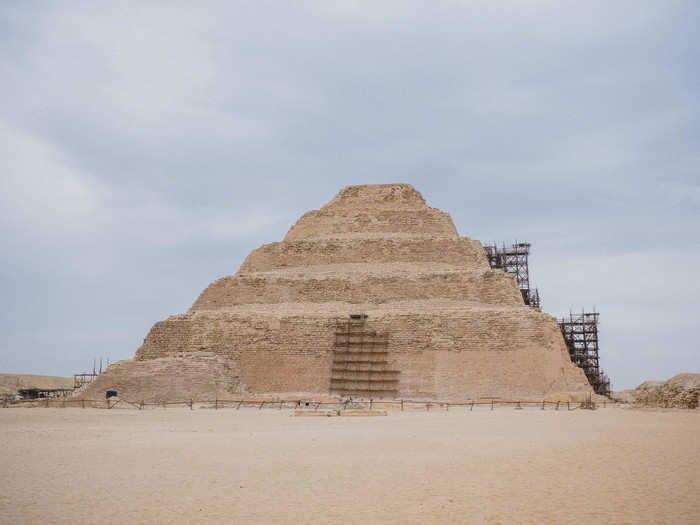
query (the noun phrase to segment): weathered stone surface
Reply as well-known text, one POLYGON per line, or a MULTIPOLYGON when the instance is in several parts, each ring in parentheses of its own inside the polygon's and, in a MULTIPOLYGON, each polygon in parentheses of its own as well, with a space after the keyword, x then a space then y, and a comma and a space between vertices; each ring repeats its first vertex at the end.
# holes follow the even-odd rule
POLYGON ((455 239, 411 238, 376 238, 307 240, 301 241, 282 242, 267 244, 252 252, 245 260, 238 273, 260 272, 295 267, 321 266, 357 263, 362 264, 365 271, 369 269, 368 264, 395 263, 408 263, 415 266, 425 262, 431 265, 448 265, 455 268, 466 268, 488 270, 489 266, 479 242, 464 238, 455 239))
POLYGON ((275 272, 248 274, 222 278, 211 284, 201 295, 192 307, 192 311, 224 309, 231 306, 259 303, 270 304, 283 302, 294 303, 324 303, 338 301, 353 304, 379 304, 405 300, 424 300, 436 297, 480 304, 516 306, 522 304, 522 295, 509 279, 503 279, 503 272, 496 270, 486 270, 482 272, 453 270, 429 273, 399 272, 388 274, 364 272, 337 274, 275 272))
POLYGON ((251 253, 235 275, 216 280, 198 298, 188 312, 154 324, 134 360, 114 365, 91 386, 93 392, 110 387, 129 397, 161 398, 196 397, 218 391, 233 395, 265 395, 301 393, 323 396, 331 392, 331 381, 347 385, 347 392, 390 392, 392 397, 423 399, 459 399, 491 397, 530 399, 564 399, 589 395, 591 390, 581 370, 571 363, 555 318, 525 306, 513 276, 490 269, 480 242, 459 236, 448 214, 428 207, 420 194, 408 184, 348 186, 322 209, 305 214, 290 230, 283 242, 267 244, 251 253), (336 328, 353 313, 367 313, 362 332, 382 334, 381 358, 363 359, 368 351, 361 342, 344 350, 337 347, 336 328), (339 359, 335 352, 347 353, 352 359, 339 359))
POLYGON ((112 389, 118 390, 119 397, 133 403, 145 402, 184 402, 192 399, 196 401, 210 401, 219 398, 232 398, 238 387, 237 377, 239 373, 238 362, 212 352, 192 351, 145 360, 136 360, 120 361, 112 364, 80 393, 78 397, 89 399, 103 399, 105 390, 112 389))
POLYGON ((621 401, 630 403, 636 406, 670 408, 685 408, 696 409, 700 408, 700 373, 681 373, 666 381, 645 381, 635 389, 613 393, 613 398, 621 401))

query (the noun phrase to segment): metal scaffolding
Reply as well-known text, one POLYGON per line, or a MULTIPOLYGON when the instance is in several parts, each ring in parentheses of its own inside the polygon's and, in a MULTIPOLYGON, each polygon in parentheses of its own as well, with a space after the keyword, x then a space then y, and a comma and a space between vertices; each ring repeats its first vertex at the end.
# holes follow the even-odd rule
POLYGON ((611 383, 609 378, 600 367, 599 358, 598 330, 599 312, 584 312, 577 314, 569 313, 568 317, 564 317, 558 320, 560 328, 573 363, 582 368, 592 387, 597 394, 609 396, 611 392, 611 383))
MULTIPOLYGON (((598 333, 598 323, 599 313, 595 312, 576 314, 570 312, 568 317, 560 318, 558 322, 573 363, 582 368, 589 382, 596 393, 609 396, 611 392, 611 384, 610 380, 600 367, 599 358, 598 333)), ((530 287, 528 260, 531 243, 517 242, 507 247, 503 242, 500 247, 495 243, 483 246, 491 269, 500 269, 515 276, 525 304, 536 309, 541 309, 541 303, 538 290, 530 287)))
MULTIPOLYGON (((95 358, 93 361, 93 367, 92 372, 74 374, 74 390, 77 390, 94 381, 97 376, 102 373, 103 369, 103 359, 104 358, 100 357, 99 366, 99 370, 97 367, 97 362, 95 358)), ((107 358, 105 371, 109 366, 109 359, 107 358)))
POLYGON ((490 265, 492 269, 501 269, 515 276, 525 304, 537 309, 541 309, 541 304, 538 289, 533 289, 530 287, 528 263, 528 259, 530 247, 530 243, 520 243, 516 242, 510 246, 506 246, 504 242, 500 248, 496 243, 483 246, 490 265))
POLYGON ((399 371, 391 368, 388 349, 388 336, 369 329, 366 324, 367 314, 352 314, 345 320, 338 320, 336 324, 330 391, 345 397, 366 397, 371 399, 375 397, 397 397, 399 389, 399 371))

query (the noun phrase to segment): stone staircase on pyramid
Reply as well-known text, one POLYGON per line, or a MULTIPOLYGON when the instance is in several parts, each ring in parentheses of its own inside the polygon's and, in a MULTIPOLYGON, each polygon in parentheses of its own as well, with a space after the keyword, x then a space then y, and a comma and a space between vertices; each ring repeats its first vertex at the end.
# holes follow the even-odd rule
POLYGON ((398 395, 399 376, 400 372, 389 368, 388 338, 386 334, 378 334, 374 331, 367 328, 366 324, 367 314, 352 314, 347 320, 336 324, 330 387, 331 393, 346 397, 394 397, 398 395))

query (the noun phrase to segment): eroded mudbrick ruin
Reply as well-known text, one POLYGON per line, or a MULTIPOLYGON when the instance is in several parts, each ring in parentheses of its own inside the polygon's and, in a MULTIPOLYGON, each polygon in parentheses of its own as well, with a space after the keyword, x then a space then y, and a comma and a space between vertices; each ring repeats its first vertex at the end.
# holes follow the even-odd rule
POLYGON ((586 396, 593 392, 582 370, 572 363, 556 318, 527 306, 514 276, 491 268, 481 242, 459 235, 448 213, 427 206, 421 194, 408 184, 348 186, 320 209, 304 214, 281 241, 265 245, 250 253, 236 274, 221 278, 207 287, 188 311, 155 324, 132 360, 115 363, 86 388, 84 395, 91 396, 112 388, 130 400, 168 400, 230 398, 245 396, 275 397, 324 396, 453 400, 487 398, 554 400, 586 396))

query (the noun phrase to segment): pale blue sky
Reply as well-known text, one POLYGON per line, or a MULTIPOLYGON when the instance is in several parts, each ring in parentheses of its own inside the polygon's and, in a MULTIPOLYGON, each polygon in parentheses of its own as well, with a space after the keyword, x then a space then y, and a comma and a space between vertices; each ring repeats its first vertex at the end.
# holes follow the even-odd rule
POLYGON ((700 372, 700 354, 696 334, 700 292, 696 263, 700 258, 700 42, 700 3, 688 1, 492 2, 301 2, 255 2, 187 2, 5 2, 0 5, 0 286, 0 371, 68 375, 91 367, 93 357, 131 358, 154 322, 186 310, 209 281, 236 271, 246 254, 261 244, 279 240, 302 213, 326 203, 340 188, 354 183, 409 182, 434 206, 449 212, 461 234, 486 241, 530 240, 532 281, 541 289, 544 309, 555 315, 595 306, 601 313, 601 359, 616 388, 632 387, 647 379, 664 379, 680 372, 700 372))

